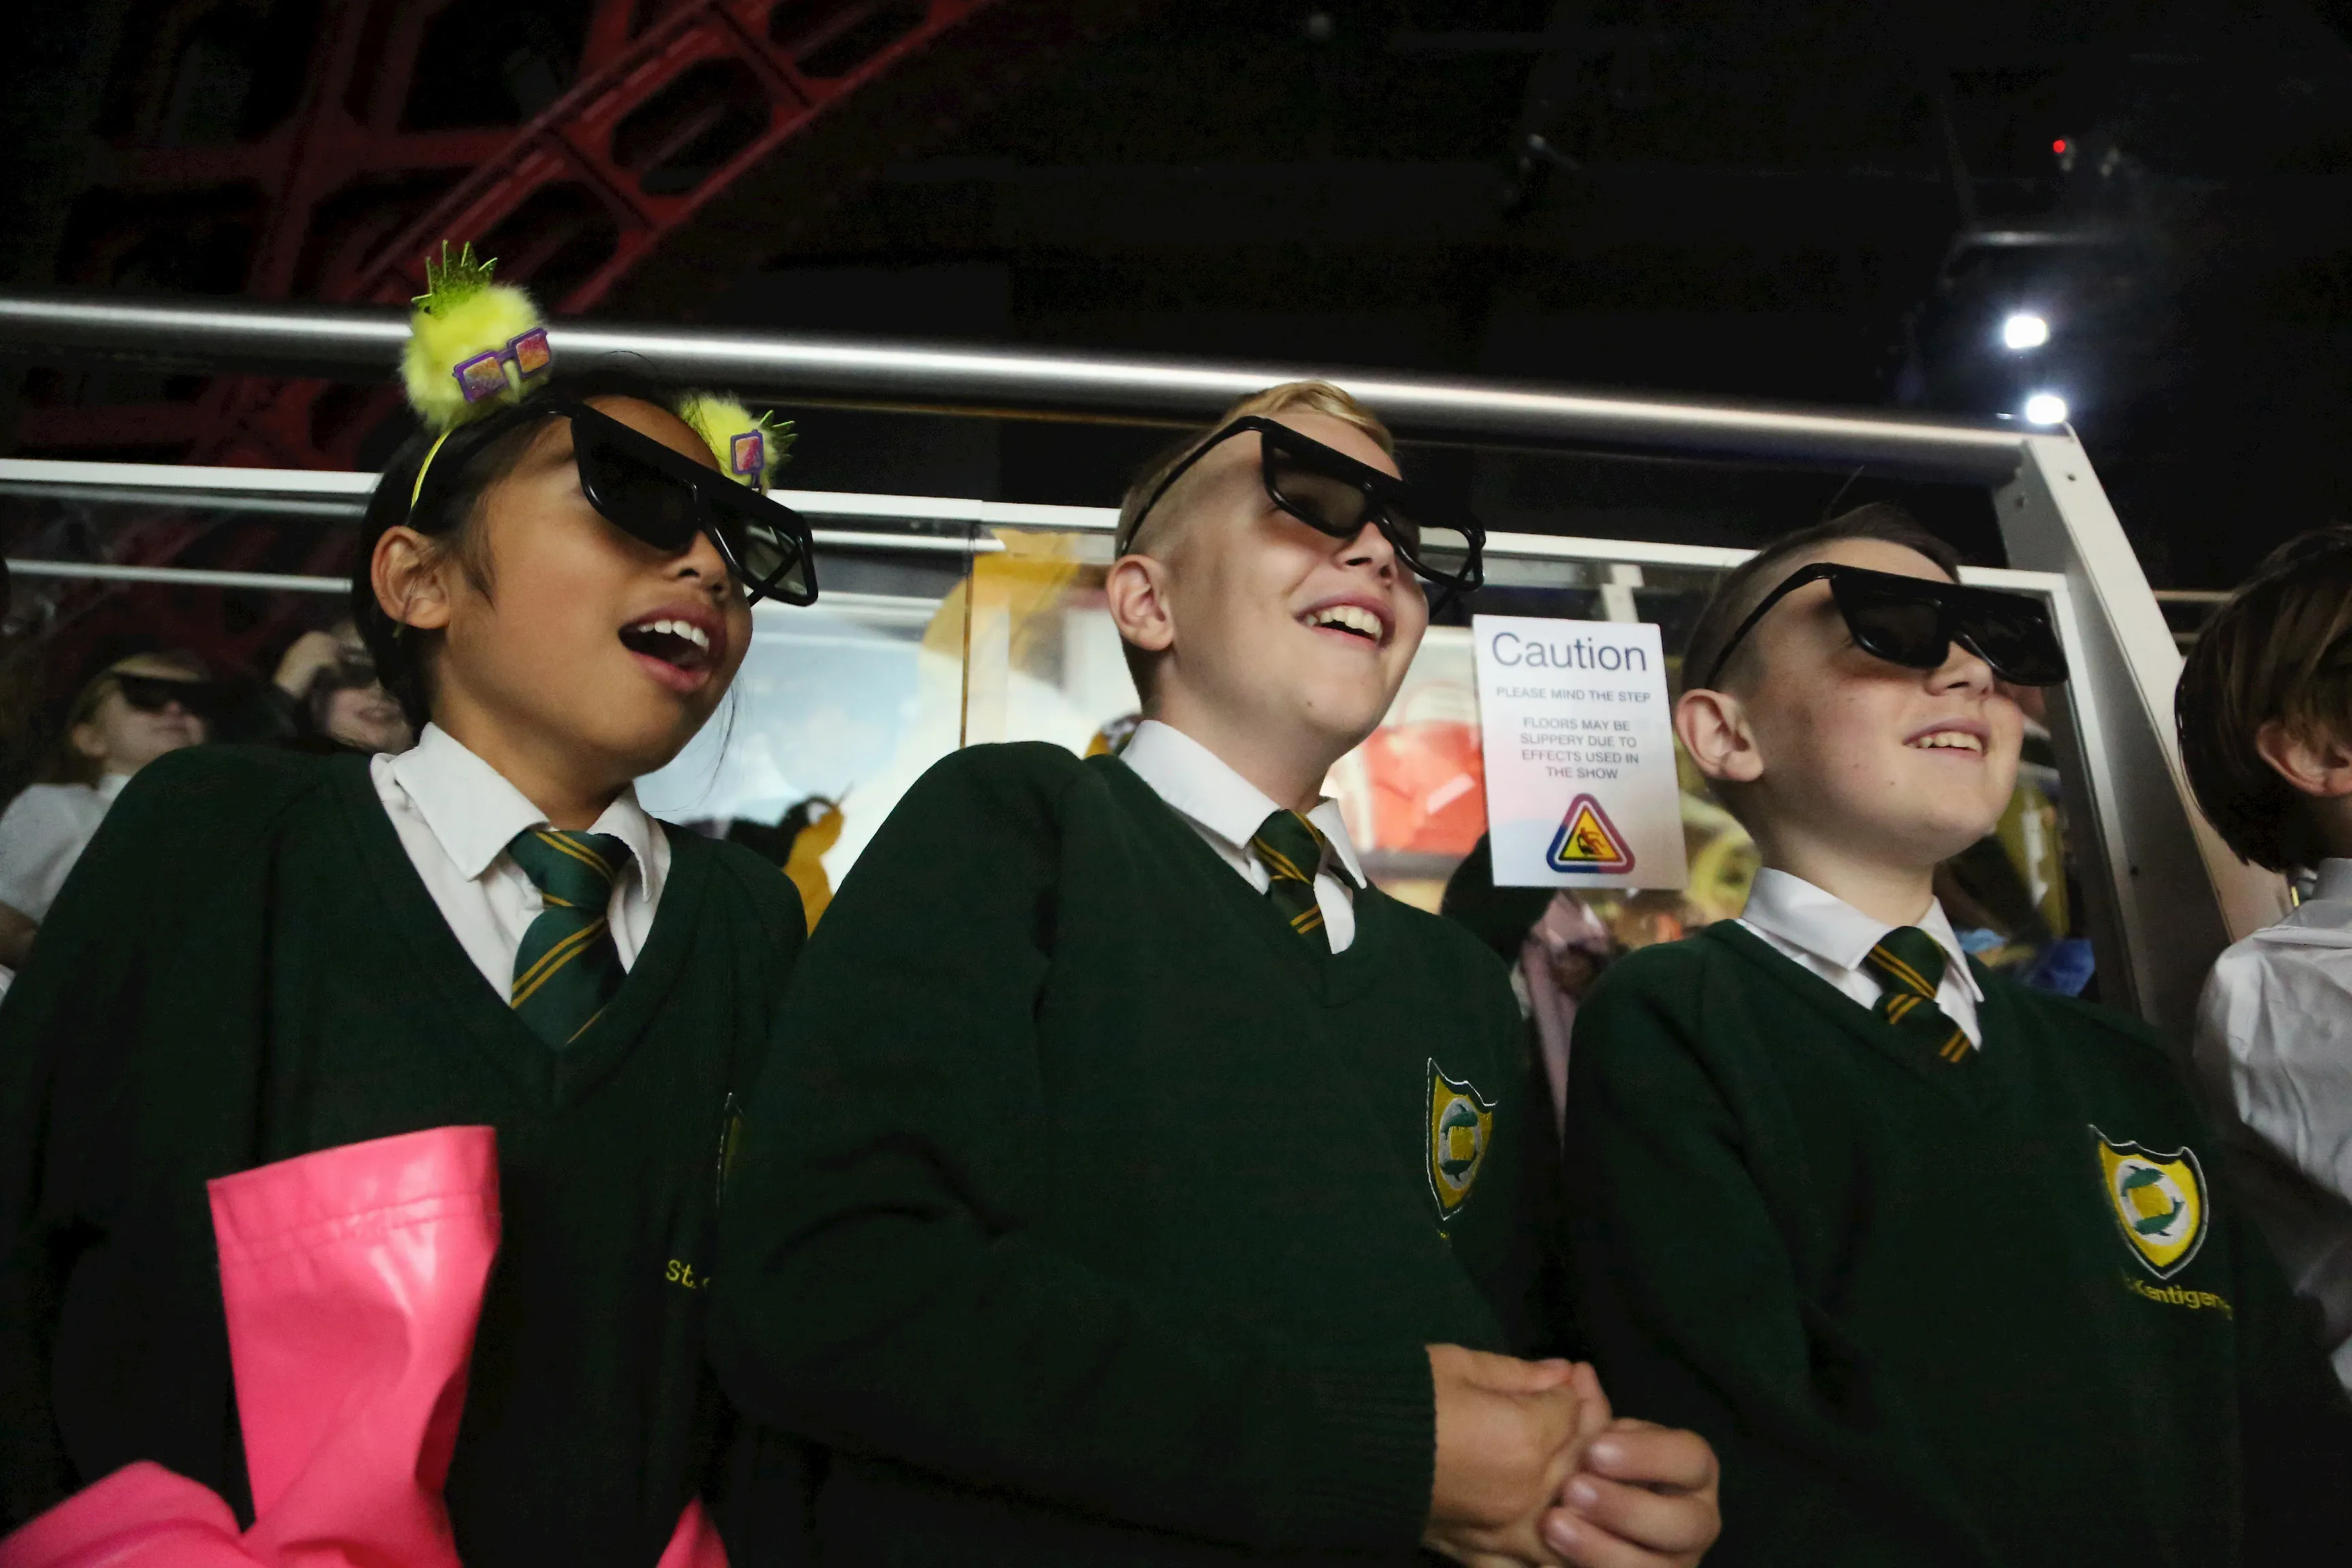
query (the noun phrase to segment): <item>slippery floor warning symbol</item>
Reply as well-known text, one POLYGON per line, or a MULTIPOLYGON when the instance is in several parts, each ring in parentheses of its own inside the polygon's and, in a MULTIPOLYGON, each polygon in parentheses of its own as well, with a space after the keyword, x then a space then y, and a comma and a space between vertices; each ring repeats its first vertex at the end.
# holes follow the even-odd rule
POLYGON ((1582 793, 1572 801, 1546 855, 1547 864, 1556 871, 1618 875, 1632 871, 1635 857, 1592 795, 1582 793))

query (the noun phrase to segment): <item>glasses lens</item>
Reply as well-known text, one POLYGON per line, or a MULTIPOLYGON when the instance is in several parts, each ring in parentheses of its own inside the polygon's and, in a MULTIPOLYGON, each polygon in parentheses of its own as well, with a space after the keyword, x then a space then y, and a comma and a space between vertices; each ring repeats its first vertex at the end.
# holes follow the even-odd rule
POLYGON ((1832 579, 1835 600, 1855 644, 1875 658, 1910 668, 1934 669, 1945 663, 1951 639, 1941 604, 1932 597, 1861 584, 1848 576, 1832 579))
POLYGON ((1269 490, 1277 502, 1326 533, 1350 539, 1370 521, 1374 522, 1420 575, 1448 588, 1474 584, 1480 550, 1480 535, 1451 521, 1429 520, 1407 486, 1325 473, 1307 458, 1267 446, 1266 474, 1269 490), (1377 500, 1366 489, 1367 482, 1381 489, 1377 500))
POLYGON ((191 715, 202 716, 212 708, 213 687, 207 682, 182 679, 162 678, 117 673, 114 679, 127 705, 143 713, 159 713, 175 701, 191 715))
POLYGON ((2030 601, 2019 600, 2013 604, 2005 602, 1969 605, 1960 619, 1959 635, 2003 679, 2019 685, 2045 686, 2062 683, 2068 676, 2063 654, 2045 608, 2030 601))
POLYGON ((1452 583, 1463 582, 1470 575, 1480 555, 1480 539, 1464 528, 1446 522, 1415 521, 1396 516, 1395 524, 1403 536, 1402 544, 1409 558, 1422 575, 1452 583))
POLYGON ((1292 454, 1267 447, 1265 471, 1268 490, 1280 505, 1320 531, 1340 538, 1350 538, 1363 527, 1369 505, 1367 495, 1355 482, 1315 470, 1292 454))
POLYGON ((709 494, 719 542, 751 593, 798 604, 814 602, 816 591, 809 528, 804 520, 789 509, 730 481, 720 481, 709 494))
POLYGON ((637 539, 664 552, 682 552, 699 531, 698 511, 692 485, 667 474, 576 421, 574 427, 576 462, 588 499, 603 516, 637 539))

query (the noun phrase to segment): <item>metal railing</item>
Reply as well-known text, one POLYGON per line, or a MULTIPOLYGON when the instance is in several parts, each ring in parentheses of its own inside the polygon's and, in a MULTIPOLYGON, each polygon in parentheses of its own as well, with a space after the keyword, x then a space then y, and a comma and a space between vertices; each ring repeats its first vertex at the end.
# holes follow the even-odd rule
MULTIPOLYGON (((1192 421, 1211 416, 1247 393, 1284 381, 1318 377, 1337 380, 1380 411, 1401 434, 1498 442, 1564 443, 1843 466, 1862 464, 1931 478, 1998 484, 2014 473, 2027 430, 2007 422, 1601 394, 1500 381, 1467 381, 1325 364, 1230 363, 741 330, 572 321, 553 325, 550 343, 566 363, 626 354, 664 381, 727 386, 745 394, 845 401, 870 406, 983 414, 1056 412, 1192 421)), ((154 300, 68 295, 0 294, 0 351, 26 357, 123 356, 216 371, 326 374, 358 380, 390 379, 407 335, 405 315, 387 308, 154 300)))

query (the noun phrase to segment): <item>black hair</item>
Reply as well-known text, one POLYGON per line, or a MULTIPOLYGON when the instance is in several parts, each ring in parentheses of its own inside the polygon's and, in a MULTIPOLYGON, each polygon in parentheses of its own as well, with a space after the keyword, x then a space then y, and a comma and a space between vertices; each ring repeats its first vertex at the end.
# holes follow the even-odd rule
POLYGON ((2185 662, 2176 688, 2176 726, 2186 774, 2200 808, 2231 848, 2245 859, 2282 873, 2314 866, 2331 852, 2307 797, 2264 761, 2259 741, 2264 727, 2278 721, 2291 735, 2315 743, 2352 741, 2352 527, 2336 523, 2300 535, 2276 549, 2204 624, 2185 662))
POLYGON ((404 524, 436 541, 446 541, 478 591, 490 588, 488 556, 479 533, 480 502, 490 486, 515 468, 545 425, 561 416, 556 402, 624 397, 680 414, 681 394, 626 366, 597 365, 583 371, 553 374, 513 404, 455 429, 436 451, 436 432, 424 429, 405 442, 385 467, 364 512, 352 584, 351 614, 383 684, 399 702, 415 731, 421 731, 431 717, 431 657, 438 637, 403 626, 376 601, 371 561, 377 542, 389 529, 404 524), (418 473, 430 454, 427 482, 415 501, 418 473))
MULTIPOLYGON (((1925 557, 1957 583, 1962 558, 1952 546, 1926 529, 1906 509, 1890 502, 1873 502, 1773 540, 1722 579, 1695 621, 1686 643, 1681 671, 1686 686, 1707 678, 1733 634, 1766 596, 1790 576, 1804 557, 1823 547, 1847 540, 1871 540, 1899 545, 1925 557)), ((1735 648, 1735 658, 1715 676, 1717 686, 1736 676, 1754 645, 1750 640, 1735 648)))

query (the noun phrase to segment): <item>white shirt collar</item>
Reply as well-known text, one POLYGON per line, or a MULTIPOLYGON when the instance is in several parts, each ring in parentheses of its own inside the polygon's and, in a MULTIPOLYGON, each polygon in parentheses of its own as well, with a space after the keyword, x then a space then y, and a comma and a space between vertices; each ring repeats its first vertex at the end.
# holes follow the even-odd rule
MULTIPOLYGON (((1200 742, 1164 722, 1150 719, 1139 723, 1119 758, 1171 806, 1243 853, 1267 816, 1282 807, 1200 742)), ((1337 801, 1326 796, 1306 815, 1330 843, 1334 854, 1358 888, 1369 885, 1337 801)))
POLYGON ((2313 895, 2305 902, 2352 900, 2352 859, 2330 858, 2322 860, 2316 869, 2316 880, 2313 895))
MULTIPOLYGON (((520 832, 549 823, 546 816, 499 773, 437 726, 428 722, 414 748, 390 760, 391 770, 454 866, 468 879, 478 879, 520 832)), ((651 849, 654 825, 637 803, 633 785, 624 789, 590 829, 618 837, 632 850, 632 867, 646 882, 648 898, 659 897, 651 849)))
MULTIPOLYGON (((1896 926, 1876 920, 1810 882, 1785 871, 1769 868, 1759 870, 1740 920, 1832 964, 1851 971, 1860 971, 1870 949, 1896 926)), ((1948 973, 1958 977, 1972 998, 1981 1000, 1982 992, 1966 960, 1965 952, 1939 901, 1931 900, 1927 911, 1913 924, 1931 937, 1947 955, 1948 973)))
POLYGON ((108 773, 103 774, 93 787, 96 797, 100 803, 110 804, 120 795, 130 781, 131 774, 118 773, 108 773))
POLYGON ((2315 869, 2315 884, 2310 896, 2291 909, 2282 920, 2253 933, 2252 940, 2295 945, 2343 946, 2352 934, 2352 859, 2332 858, 2322 860, 2315 869))

